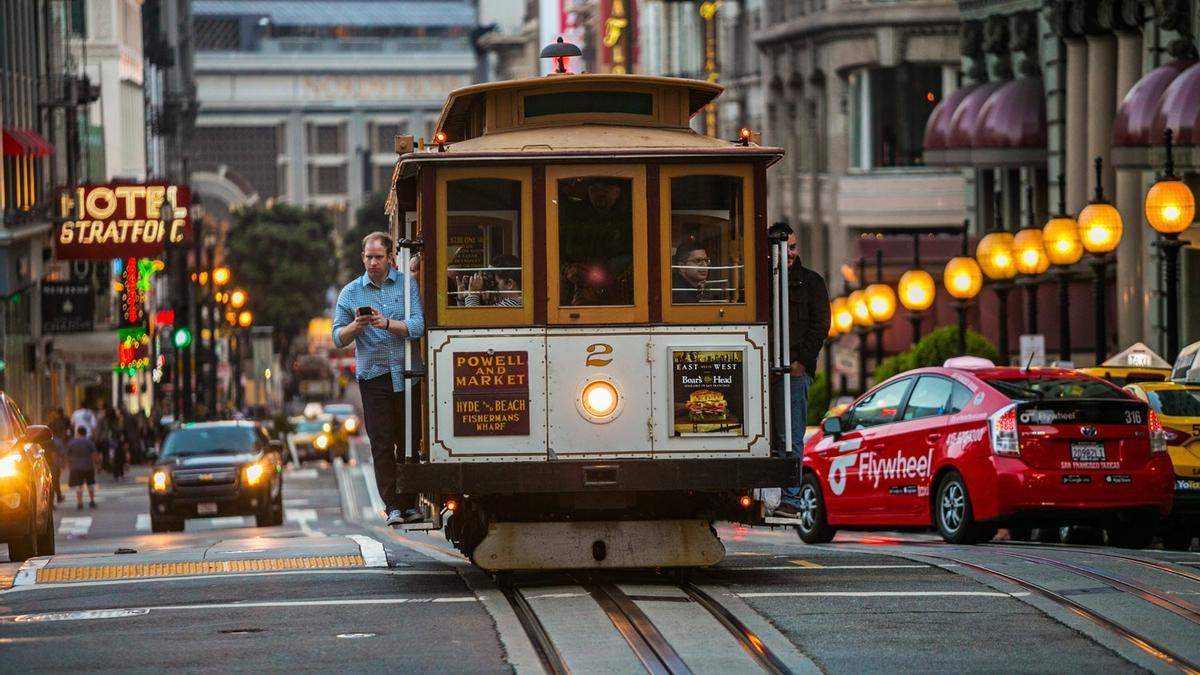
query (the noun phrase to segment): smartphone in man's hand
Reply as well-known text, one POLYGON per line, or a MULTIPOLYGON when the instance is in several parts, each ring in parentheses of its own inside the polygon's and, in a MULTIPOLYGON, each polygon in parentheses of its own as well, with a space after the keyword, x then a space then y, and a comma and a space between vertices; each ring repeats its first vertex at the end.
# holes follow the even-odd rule
POLYGON ((369 316, 374 314, 374 309, 368 306, 365 306, 357 308, 356 313, 357 316, 369 316))

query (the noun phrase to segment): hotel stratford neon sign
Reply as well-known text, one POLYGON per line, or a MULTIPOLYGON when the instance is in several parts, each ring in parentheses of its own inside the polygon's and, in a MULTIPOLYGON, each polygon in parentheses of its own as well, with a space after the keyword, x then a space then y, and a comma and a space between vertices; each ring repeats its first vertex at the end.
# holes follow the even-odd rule
POLYGON ((84 185, 61 191, 59 202, 59 215, 63 222, 58 226, 55 241, 55 254, 59 260, 108 260, 116 258, 153 258, 163 255, 167 243, 180 244, 191 240, 190 187, 163 183, 84 185))

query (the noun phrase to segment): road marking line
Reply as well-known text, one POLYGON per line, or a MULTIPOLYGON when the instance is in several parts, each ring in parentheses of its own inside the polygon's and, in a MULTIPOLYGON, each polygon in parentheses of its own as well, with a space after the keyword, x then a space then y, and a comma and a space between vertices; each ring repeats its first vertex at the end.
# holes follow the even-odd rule
MULTIPOLYGON (((209 525, 210 529, 216 529, 246 527, 251 527, 254 521, 252 516, 228 516, 226 517, 220 517, 210 518, 205 521, 209 525)), ((192 523, 199 522, 193 519, 192 523)))
POLYGON ((136 518, 135 525, 135 531, 140 532, 149 532, 151 529, 150 513, 139 513, 136 518))
POLYGON ((45 566, 51 560, 48 556, 26 560, 20 567, 17 574, 14 579, 13 586, 17 586, 32 585, 37 583, 37 571, 45 566))
POLYGON ((738 593, 734 594, 742 598, 802 597, 1005 597, 1024 597, 1030 594, 1023 592, 1006 593, 1002 592, 967 591, 823 591, 812 592, 758 592, 738 593))
POLYGON ((283 503, 285 507, 296 507, 307 506, 310 504, 310 500, 306 498, 297 498, 295 499, 284 499, 283 503))
POLYGON ((301 480, 312 480, 318 478, 318 470, 314 468, 309 468, 305 469, 295 469, 290 471, 287 475, 288 479, 301 480))
POLYGON ((818 567, 822 567, 822 565, 811 561, 805 560, 790 560, 791 563, 798 566, 811 568, 818 567))
POLYGON ((58 534, 69 536, 86 536, 93 522, 93 517, 62 517, 59 525, 58 534))
POLYGON ((195 605, 178 605, 126 608, 117 608, 71 612, 57 612, 0 616, 0 623, 33 623, 38 622, 109 618, 124 618, 132 616, 140 616, 157 611, 209 610, 228 609, 335 606, 380 605, 479 602, 477 597, 443 597, 439 598, 388 598, 261 602, 239 603, 222 603, 195 605))
POLYGON ((362 535, 346 535, 348 539, 355 541, 359 546, 362 556, 367 567, 387 567, 388 565, 386 554, 383 544, 376 539, 362 535))

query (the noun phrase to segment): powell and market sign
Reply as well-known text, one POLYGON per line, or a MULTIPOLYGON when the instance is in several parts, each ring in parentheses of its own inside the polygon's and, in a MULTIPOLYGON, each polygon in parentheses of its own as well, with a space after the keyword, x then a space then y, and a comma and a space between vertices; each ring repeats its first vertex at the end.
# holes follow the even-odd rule
POLYGON ((108 260, 116 258, 154 258, 163 255, 167 243, 180 244, 191 240, 190 187, 163 183, 84 185, 60 191, 59 214, 63 222, 58 226, 55 241, 55 256, 61 260, 108 260))

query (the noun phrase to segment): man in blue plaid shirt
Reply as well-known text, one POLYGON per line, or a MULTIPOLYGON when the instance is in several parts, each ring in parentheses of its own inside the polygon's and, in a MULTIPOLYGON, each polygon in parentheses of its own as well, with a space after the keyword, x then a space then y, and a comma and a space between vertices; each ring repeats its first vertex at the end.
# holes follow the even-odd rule
POLYGON ((393 267, 394 244, 390 236, 383 232, 373 232, 364 238, 362 255, 366 273, 347 284, 339 294, 332 331, 334 345, 342 349, 352 343, 356 345, 356 373, 362 398, 365 427, 371 447, 377 486, 387 511, 387 523, 391 525, 422 520, 422 516, 415 506, 415 494, 398 494, 396 479, 397 456, 404 453, 404 372, 405 368, 404 340, 418 338, 424 334, 424 317, 416 282, 393 267), (405 286, 408 290, 409 310, 405 315, 405 286))

